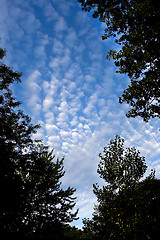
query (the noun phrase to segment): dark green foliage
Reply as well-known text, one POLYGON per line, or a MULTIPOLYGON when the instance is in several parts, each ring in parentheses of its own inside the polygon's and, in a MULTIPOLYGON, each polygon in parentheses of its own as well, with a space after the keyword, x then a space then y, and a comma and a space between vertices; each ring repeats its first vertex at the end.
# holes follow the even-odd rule
POLYGON ((99 224, 93 220, 91 220, 87 218, 86 218, 84 219, 83 220, 83 227, 84 239, 89 240, 94 240, 95 238, 96 236, 97 238, 97 232, 98 226, 99 224))
POLYGON ((111 190, 116 190, 123 187, 129 188, 128 187, 136 186, 140 179, 144 174, 146 170, 145 158, 140 156, 140 152, 138 151, 134 148, 130 148, 124 149, 124 139, 123 139, 118 136, 116 136, 115 140, 111 140, 109 145, 108 146, 104 148, 103 155, 101 154, 99 155, 100 159, 100 162, 98 166, 98 170, 97 171, 101 178, 105 180, 109 185, 109 187, 113 189, 111 190))
MULTIPOLYGON (((73 197, 75 189, 69 187, 65 190, 62 189, 60 180, 64 175, 63 164, 63 160, 56 159, 52 152, 54 151, 48 152, 48 148, 43 145, 40 141, 33 141, 32 136, 39 127, 38 125, 34 126, 31 123, 31 119, 19 109, 20 103, 13 96, 10 86, 14 81, 20 82, 21 74, 14 71, 1 62, 0 69, 0 162, 1 166, 0 173, 0 189, 1 193, 0 204, 0 234, 8 238, 25 239, 66 239, 63 230, 66 224, 76 219, 77 211, 73 212, 75 197, 73 197), (49 237, 45 237, 47 233, 49 237)), ((2 59, 6 53, 0 48, 0 56, 2 59)))
MULTIPOLYGON (((0 225, 1 231, 9 232, 13 230, 17 231, 15 225, 21 225, 21 205, 23 193, 23 182, 20 175, 17 174, 19 166, 22 150, 24 146, 28 147, 33 143, 31 139, 31 133, 36 130, 37 127, 32 126, 30 123, 30 120, 27 115, 26 117, 20 109, 17 113, 14 109, 18 107, 20 103, 16 101, 12 95, 12 91, 8 86, 15 81, 19 82, 20 80, 21 74, 15 72, 4 64, 1 64, 0 67, 0 161, 1 165, 0 178, 1 191, 3 194, 0 199, 0 225)), ((4 57, 4 52, 1 48, 1 57, 4 57)))
POLYGON ((78 0, 81 4, 83 10, 89 11, 94 10, 93 17, 98 18, 100 21, 105 22, 106 26, 105 33, 102 39, 106 39, 110 37, 114 37, 116 43, 123 47, 118 52, 114 50, 109 51, 107 58, 114 58, 116 67, 119 67, 119 73, 127 73, 132 82, 125 91, 120 99, 120 103, 126 102, 131 105, 131 109, 126 116, 131 117, 141 116, 146 122, 152 117, 160 117, 160 50, 160 2, 156 0, 78 0))
POLYGON ((64 230, 65 235, 65 238, 63 239, 68 240, 85 240, 85 239, 87 240, 85 235, 83 231, 80 229, 75 228, 77 227, 72 227, 68 225, 69 226, 65 226, 65 232, 64 230))
POLYGON ((97 240, 120 240, 124 239, 131 240, 139 240, 156 239, 160 232, 159 228, 160 224, 160 180, 155 179, 155 175, 153 171, 145 180, 141 181, 140 180, 143 176, 146 170, 146 166, 144 157, 141 157, 139 152, 134 148, 130 148, 124 149, 124 140, 116 135, 115 140, 111 140, 109 145, 104 148, 104 155, 100 154, 100 162, 98 166, 98 172, 101 178, 105 181, 105 185, 101 189, 96 183, 93 187, 93 191, 97 197, 98 204, 95 209, 92 220, 84 219, 84 231, 88 237, 88 239, 97 240))
POLYGON ((43 146, 37 146, 31 153, 27 154, 26 163, 21 167, 21 171, 17 173, 21 176, 24 183, 24 191, 27 193, 25 197, 25 203, 24 222, 22 230, 27 232, 27 235, 31 230, 31 237, 34 231, 36 235, 43 235, 43 233, 45 237, 46 232, 50 232, 50 234, 59 235, 64 224, 71 222, 76 219, 77 212, 73 213, 72 214, 72 210, 75 205, 74 201, 75 199, 73 196, 75 189, 71 188, 70 187, 66 190, 61 189, 61 184, 60 179, 64 176, 63 165, 63 159, 61 160, 57 159, 56 162, 54 159, 55 157, 52 152, 48 153, 43 146))
POLYGON ((159 179, 155 179, 154 175, 152 176, 147 178, 139 184, 138 188, 135 191, 136 206, 135 207, 135 230, 137 237, 137 239, 157 239, 159 238, 160 230, 160 181, 159 179))

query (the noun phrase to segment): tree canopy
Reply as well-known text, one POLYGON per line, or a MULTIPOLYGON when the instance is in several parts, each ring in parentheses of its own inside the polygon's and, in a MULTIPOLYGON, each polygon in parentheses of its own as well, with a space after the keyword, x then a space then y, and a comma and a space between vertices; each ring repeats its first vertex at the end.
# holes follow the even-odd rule
POLYGON ((124 239, 131 240, 139 240, 156 239, 160 232, 158 227, 160 223, 160 180, 155 179, 155 174, 153 170, 147 178, 142 180, 147 167, 143 156, 140 156, 140 152, 133 148, 124 149, 124 142, 123 138, 116 136, 115 140, 111 140, 107 147, 104 148, 103 156, 101 153, 100 156, 100 161, 97 172, 104 181, 104 186, 101 187, 96 184, 93 185, 93 191, 97 198, 98 203, 93 214, 92 220, 84 219, 84 231, 88 237, 88 239, 97 240, 120 240, 124 239))
POLYGON ((109 145, 108 146, 104 148, 103 155, 99 153, 100 161, 97 171, 101 178, 103 178, 109 185, 112 190, 116 190, 122 188, 126 188, 134 186, 134 188, 144 174, 146 170, 145 158, 140 156, 140 152, 138 151, 134 148, 130 148, 124 149, 124 139, 118 136, 113 140, 111 140, 109 145))
MULTIPOLYGON (((48 147, 43 145, 41 141, 34 141, 32 135, 39 127, 38 125, 34 126, 31 122, 31 120, 20 108, 20 102, 16 101, 11 89, 11 84, 14 82, 20 82, 21 73, 16 72, 1 61, 0 68, 0 162, 1 166, 0 175, 0 189, 1 193, 0 204, 0 234, 6 237, 16 237, 16 239, 51 239, 51 236, 57 238, 63 239, 64 226, 77 218, 77 211, 72 211, 75 205, 74 188, 68 187, 65 191, 61 187, 61 179, 65 173, 63 169, 63 159, 59 160, 59 158, 55 159, 53 151, 49 152, 48 147), (46 236, 46 231, 49 234, 46 236)), ((0 59, 4 57, 5 53, 4 49, 0 49, 0 59)))
POLYGON ((155 0, 78 0, 81 4, 83 10, 88 11, 93 10, 93 16, 106 24, 105 34, 101 38, 106 39, 110 37, 114 37, 116 43, 122 48, 118 51, 111 49, 108 53, 107 58, 114 58, 116 67, 119 67, 119 73, 125 73, 129 76, 131 83, 120 98, 120 103, 126 102, 130 104, 131 108, 127 115, 129 117, 134 117, 138 116, 142 117, 144 121, 148 121, 152 117, 160 117, 160 2, 155 0))

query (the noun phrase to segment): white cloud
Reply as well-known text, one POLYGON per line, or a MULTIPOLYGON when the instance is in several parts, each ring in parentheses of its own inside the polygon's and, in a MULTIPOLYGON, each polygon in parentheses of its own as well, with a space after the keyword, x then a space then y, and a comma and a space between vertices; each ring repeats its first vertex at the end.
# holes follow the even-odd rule
POLYGON ((58 129, 56 125, 47 123, 46 124, 45 126, 48 136, 51 136, 55 134, 56 132, 57 134, 58 129))
POLYGON ((48 139, 47 143, 48 145, 49 146, 57 150, 59 150, 61 147, 61 140, 59 136, 57 135, 52 135, 54 136, 49 136, 48 139))
POLYGON ((57 4, 57 0, 53 0, 53 3, 56 4, 58 5, 57 6, 61 13, 62 14, 66 16, 68 16, 70 13, 72 5, 73 7, 74 5, 73 1, 67 0, 68 1, 64 0, 59 0, 58 3, 59 4, 57 4))
POLYGON ((57 77, 61 76, 63 72, 67 70, 71 62, 70 51, 70 49, 65 49, 63 55, 61 56, 59 56, 51 58, 51 60, 49 64, 50 67, 54 73, 55 76, 57 77))
POLYGON ((54 40, 53 38, 53 51, 55 54, 62 55, 64 51, 64 46, 62 42, 55 38, 54 40))
POLYGON ((68 47, 73 48, 77 47, 77 36, 75 30, 73 28, 69 28, 67 31, 67 33, 66 37, 65 42, 68 47))
POLYGON ((87 212, 87 217, 91 218, 92 217, 93 209, 94 205, 97 203, 96 198, 92 191, 93 190, 86 185, 85 184, 84 189, 86 191, 79 191, 75 194, 76 198, 77 196, 76 207, 80 209, 79 210, 78 215, 80 219, 78 220, 80 221, 75 221, 71 224, 80 228, 82 219, 86 218, 86 214, 87 212))
POLYGON ((68 152, 69 147, 70 149, 70 144, 67 142, 63 142, 62 145, 62 149, 64 152, 68 152))
POLYGON ((59 111, 68 112, 68 108, 69 108, 68 104, 65 100, 61 102, 59 108, 58 109, 59 111))
POLYGON ((57 118, 57 125, 60 127, 64 128, 68 128, 68 122, 69 118, 67 113, 65 112, 60 112, 57 118))
POLYGON ((55 120, 54 114, 52 110, 51 111, 47 111, 45 115, 44 115, 47 123, 50 124, 54 122, 55 120))
POLYGON ((42 103, 40 95, 41 93, 41 89, 40 85, 41 79, 41 73, 36 69, 29 75, 24 84, 25 90, 25 92, 26 102, 32 113, 34 117, 34 118, 40 114, 42 107, 42 103))
POLYGON ((39 34, 39 37, 38 44, 36 45, 34 53, 35 53, 35 59, 36 57, 38 64, 39 62, 39 67, 44 67, 46 63, 47 56, 46 51, 46 47, 49 43, 49 38, 47 34, 39 34))
POLYGON ((34 135, 33 133, 33 137, 34 139, 43 140, 41 141, 45 142, 45 130, 44 132, 45 128, 45 123, 42 121, 40 120, 36 123, 38 124, 42 127, 41 128, 40 127, 34 135))
POLYGON ((96 108, 97 102, 98 104, 98 92, 94 92, 96 93, 93 93, 93 95, 91 95, 89 99, 86 107, 83 111, 88 117, 94 115, 95 117, 95 111, 97 111, 96 108))
POLYGON ((41 75, 40 71, 36 69, 36 70, 33 71, 29 76, 27 80, 27 84, 31 91, 34 92, 38 91, 42 88, 38 85, 37 81, 41 76, 41 75))
POLYGON ((73 130, 72 134, 72 138, 74 143, 77 144, 79 140, 79 133, 75 130, 73 130))
POLYGON ((46 113, 51 107, 52 109, 52 107, 54 103, 54 102, 53 98, 49 96, 48 98, 48 96, 44 99, 43 104, 43 109, 46 113))
POLYGON ((54 24, 54 29, 57 34, 63 31, 67 30, 67 24, 65 20, 62 16, 58 15, 60 16, 57 15, 57 21, 55 25, 54 24))
POLYGON ((53 6, 51 2, 46 0, 42 0, 40 1, 38 0, 36 4, 40 5, 40 6, 44 11, 43 13, 45 17, 46 21, 47 22, 51 22, 57 20, 59 17, 59 15, 57 11, 53 6))
POLYGON ((85 76, 86 81, 91 82, 95 82, 95 78, 88 74, 85 76))
POLYGON ((75 18, 76 23, 79 25, 78 34, 79 37, 81 37, 85 35, 86 36, 89 32, 89 30, 91 26, 89 19, 89 17, 84 12, 80 11, 76 13, 75 18))

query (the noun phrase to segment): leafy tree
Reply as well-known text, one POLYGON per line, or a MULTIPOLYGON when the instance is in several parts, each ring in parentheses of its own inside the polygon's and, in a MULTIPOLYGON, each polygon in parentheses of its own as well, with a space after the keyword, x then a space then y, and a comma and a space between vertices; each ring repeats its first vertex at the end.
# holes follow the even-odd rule
POLYGON ((100 21, 105 23, 106 25, 105 33, 102 39, 106 39, 110 37, 114 37, 116 43, 123 47, 118 51, 110 50, 107 57, 109 60, 111 57, 115 60, 115 64, 119 69, 118 73, 127 73, 131 81, 131 83, 120 98, 120 103, 126 102, 131 105, 131 109, 126 116, 130 117, 134 117, 138 116, 142 117, 144 121, 148 121, 152 117, 160 117, 160 63, 160 2, 156 0, 78 0, 81 4, 83 10, 88 11, 93 10, 93 18, 99 18, 100 21))
MULTIPOLYGON (((128 188, 134 186, 134 188, 144 174, 146 170, 145 158, 140 156, 140 152, 138 151, 134 148, 130 148, 124 149, 124 139, 118 136, 116 136, 115 140, 111 140, 109 145, 108 146, 104 148, 103 155, 99 153, 100 161, 97 171, 101 178, 102 178, 108 183, 108 187, 113 190, 115 191, 122 188, 128 188)), ((93 187, 96 189, 96 186, 93 187)))
MULTIPOLYGON (((18 239, 51 239, 49 233, 57 239, 61 238, 65 224, 71 222, 76 219, 77 211, 72 213, 72 210, 75 205, 75 197, 73 197, 75 189, 69 187, 65 190, 62 189, 60 179, 64 176, 63 161, 58 159, 56 161, 52 151, 48 153, 48 148, 41 143, 41 141, 33 141, 32 136, 39 127, 38 125, 34 126, 31 123, 31 119, 19 109, 20 103, 14 97, 10 86, 15 81, 20 82, 20 78, 22 74, 14 71, 1 62, 0 67, 0 161, 1 165, 0 176, 0 187, 1 193, 0 204, 0 233, 6 237, 15 237, 18 239)), ((2 60, 6 52, 2 49, 0 49, 0 56, 2 60)))
POLYGON ((84 240, 86 239, 84 234, 82 230, 75 227, 74 226, 72 227, 68 225, 69 226, 65 226, 65 240, 81 240, 85 239, 84 240))
POLYGON ((111 140, 109 145, 104 148, 103 156, 101 153, 100 156, 100 161, 97 171, 106 184, 101 188, 96 184, 93 185, 93 191, 97 197, 98 203, 93 214, 92 220, 84 220, 84 231, 88 234, 91 229, 91 233, 90 235, 92 240, 120 240, 124 239, 131 240, 139 240, 156 239, 156 236, 159 236, 160 214, 159 216, 160 208, 160 180, 155 179, 155 175, 153 171, 144 181, 140 181, 146 170, 145 158, 140 156, 140 152, 133 148, 124 149, 124 140, 118 136, 116 136, 115 140, 111 140))
POLYGON ((135 228, 134 235, 137 237, 134 239, 140 239, 144 240, 151 239, 159 239, 160 229, 160 180, 155 178, 154 174, 151 174, 151 175, 144 180, 144 181, 140 182, 138 187, 135 189, 135 193, 134 193, 136 201, 134 199, 134 204, 136 203, 134 215, 134 222, 135 228))
POLYGON ((97 236, 97 233, 98 226, 97 222, 93 221, 95 220, 91 220, 88 218, 84 218, 83 221, 83 227, 84 239, 89 240, 99 239, 97 238, 96 234, 97 236), (96 239, 95 237, 96 236, 96 239))

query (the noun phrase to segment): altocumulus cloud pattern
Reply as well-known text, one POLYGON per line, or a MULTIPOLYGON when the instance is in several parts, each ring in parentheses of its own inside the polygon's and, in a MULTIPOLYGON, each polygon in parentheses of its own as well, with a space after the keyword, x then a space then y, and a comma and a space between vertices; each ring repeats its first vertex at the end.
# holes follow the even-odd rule
POLYGON ((99 181, 96 171, 99 160, 98 155, 111 138, 117 134, 125 138, 126 146, 134 146, 140 150, 141 154, 145 156, 149 167, 148 173, 152 167, 157 169, 156 173, 160 178, 160 163, 158 157, 160 150, 160 146, 158 134, 158 121, 154 119, 147 124, 144 124, 141 119, 128 119, 124 116, 128 109, 127 105, 120 105, 117 100, 129 83, 127 76, 116 74, 113 63, 106 60, 107 50, 115 48, 112 38, 106 41, 101 41, 101 36, 104 31, 104 26, 89 15, 82 11, 76 0, 28 0, 24 1, 18 0, 0 0, 0 18, 1 26, 0 30, 1 46, 8 51, 7 57, 4 61, 18 71, 23 72, 22 83, 14 86, 15 95, 22 101, 25 112, 31 116, 35 124, 39 123, 42 127, 34 137, 43 139, 46 144, 55 149, 55 154, 59 156, 65 156, 64 162, 66 173, 63 179, 63 185, 71 185, 77 189, 77 207, 79 207, 79 214, 80 220, 75 223, 80 227, 82 218, 91 216, 96 199, 92 192, 92 184, 99 181))

